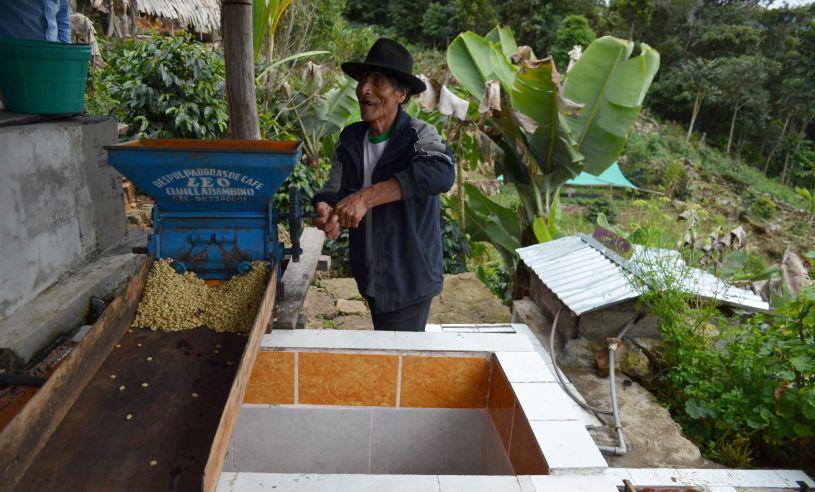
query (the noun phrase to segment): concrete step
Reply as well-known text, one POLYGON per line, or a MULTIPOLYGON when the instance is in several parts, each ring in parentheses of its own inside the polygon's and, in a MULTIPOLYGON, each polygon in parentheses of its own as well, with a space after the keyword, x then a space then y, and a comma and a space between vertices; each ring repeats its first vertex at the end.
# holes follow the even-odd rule
POLYGON ((123 285, 130 279, 144 259, 144 255, 135 255, 129 252, 130 246, 144 243, 145 232, 138 232, 129 234, 128 240, 119 247, 99 256, 73 272, 67 274, 31 301, 0 322, 0 369, 14 370, 16 365, 25 365, 36 354, 58 336, 86 323, 90 307, 90 297, 95 296, 107 299, 112 298, 123 285))

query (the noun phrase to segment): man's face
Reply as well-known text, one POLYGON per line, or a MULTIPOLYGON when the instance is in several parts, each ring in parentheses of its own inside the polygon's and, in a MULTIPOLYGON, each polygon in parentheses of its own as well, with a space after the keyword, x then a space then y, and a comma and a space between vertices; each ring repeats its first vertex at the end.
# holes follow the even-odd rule
POLYGON ((397 111, 399 104, 405 100, 406 94, 402 91, 396 90, 388 77, 379 72, 369 72, 363 74, 359 79, 356 90, 356 94, 359 102, 361 117, 363 121, 372 121, 389 118, 393 118, 397 111))

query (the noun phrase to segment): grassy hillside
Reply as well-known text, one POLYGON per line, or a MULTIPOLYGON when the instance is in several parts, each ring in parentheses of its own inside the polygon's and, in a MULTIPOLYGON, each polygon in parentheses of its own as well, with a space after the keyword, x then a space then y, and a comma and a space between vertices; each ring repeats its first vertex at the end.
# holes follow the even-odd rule
MULTIPOLYGON (((698 239, 716 231, 727 232, 741 225, 747 233, 747 250, 767 263, 776 263, 781 260, 785 249, 790 247, 800 252, 815 249, 815 241, 803 200, 793 189, 763 175, 761 171, 745 163, 736 156, 729 156, 704 144, 685 142, 683 130, 673 125, 662 125, 643 119, 636 132, 631 135, 624 154, 620 159, 620 166, 626 176, 645 191, 635 193, 595 189, 586 196, 564 197, 563 232, 587 232, 593 229, 597 213, 603 211, 611 223, 618 223, 624 228, 632 228, 639 220, 655 221, 674 242, 682 241, 688 223, 678 217, 687 210, 696 211, 695 233, 698 239)), ((584 190, 576 190, 578 195, 585 195, 584 190)))

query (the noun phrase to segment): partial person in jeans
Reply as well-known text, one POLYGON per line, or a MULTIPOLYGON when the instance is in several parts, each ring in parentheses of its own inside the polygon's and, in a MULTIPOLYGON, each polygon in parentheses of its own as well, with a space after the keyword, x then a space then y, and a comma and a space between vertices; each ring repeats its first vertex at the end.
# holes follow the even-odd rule
POLYGON ((358 81, 356 92, 362 120, 343 129, 332 157, 332 167, 326 185, 312 197, 316 215, 314 225, 324 230, 329 238, 338 238, 341 226, 349 228, 349 249, 351 269, 359 290, 369 304, 375 330, 424 331, 432 298, 441 292, 443 284, 443 257, 440 224, 440 194, 450 190, 454 181, 454 165, 450 148, 442 141, 434 126, 408 115, 402 108, 409 97, 425 90, 425 84, 412 74, 413 59, 405 48, 393 40, 382 38, 374 43, 364 62, 346 62, 341 67, 346 74, 358 81))
POLYGON ((0 0, 0 38, 12 38, 71 43, 71 33, 70 16, 68 0, 0 0))

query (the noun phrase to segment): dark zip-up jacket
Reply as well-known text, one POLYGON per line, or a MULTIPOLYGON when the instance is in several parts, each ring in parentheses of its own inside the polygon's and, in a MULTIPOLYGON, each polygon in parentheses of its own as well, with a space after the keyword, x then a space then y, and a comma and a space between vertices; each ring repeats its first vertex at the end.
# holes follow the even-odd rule
MULTIPOLYGON (((402 200, 370 208, 374 238, 375 262, 375 312, 388 312, 430 299, 441 292, 443 284, 443 255, 440 225, 440 194, 450 190, 454 181, 454 165, 451 150, 441 139, 435 127, 421 120, 411 117, 400 108, 387 146, 373 171, 371 183, 375 184, 395 177, 401 186, 402 200)), ((364 154, 363 145, 369 123, 357 121, 343 129, 332 157, 332 166, 327 183, 313 196, 312 203, 325 202, 333 207, 345 197, 363 188, 364 154)), ((349 230, 351 271, 363 296, 367 282, 365 217, 357 227, 349 230)))

